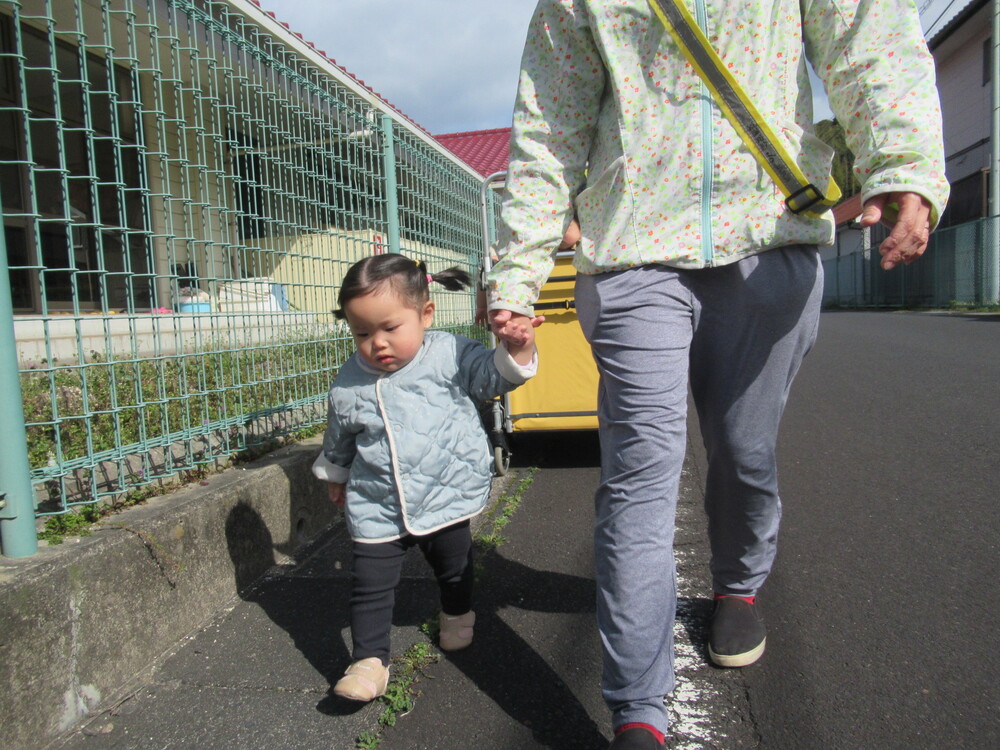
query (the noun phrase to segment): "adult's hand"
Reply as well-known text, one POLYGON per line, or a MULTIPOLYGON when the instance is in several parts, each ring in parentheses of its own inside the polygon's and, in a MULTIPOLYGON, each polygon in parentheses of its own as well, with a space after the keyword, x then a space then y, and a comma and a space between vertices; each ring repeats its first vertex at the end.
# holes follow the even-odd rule
POLYGON ((477 288, 476 297, 476 306, 474 316, 474 321, 476 325, 480 325, 486 327, 488 324, 486 291, 481 288, 477 288))
POLYGON ((929 240, 931 207, 929 201, 920 194, 912 192, 891 192, 877 195, 869 200, 865 205, 860 223, 864 228, 882 222, 891 229, 889 237, 880 244, 879 251, 882 257, 881 267, 887 271, 900 263, 908 265, 918 259, 926 250, 929 240), (892 203, 898 207, 898 214, 894 223, 887 218, 886 205, 892 203))
POLYGON ((576 218, 573 218, 564 235, 558 247, 560 251, 572 249, 580 242, 582 235, 580 226, 576 218))
POLYGON ((490 324, 494 334, 500 339, 515 346, 523 346, 530 339, 530 329, 536 328, 544 322, 544 316, 532 317, 508 310, 489 310, 490 324))

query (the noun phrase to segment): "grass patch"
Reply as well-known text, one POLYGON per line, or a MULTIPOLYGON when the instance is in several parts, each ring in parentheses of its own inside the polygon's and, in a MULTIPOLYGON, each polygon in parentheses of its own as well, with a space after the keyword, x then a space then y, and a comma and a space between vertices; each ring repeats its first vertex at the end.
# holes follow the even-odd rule
MULTIPOLYGON (((290 443, 321 434, 326 427, 325 395, 333 377, 355 348, 349 338, 332 331, 291 333, 286 339, 251 347, 232 342, 211 341, 201 349, 157 357, 116 359, 97 352, 70 362, 46 361, 26 363, 20 378, 31 480, 38 494, 38 517, 64 515, 66 519, 47 521, 42 537, 56 543, 96 521, 86 513, 75 519, 73 508, 89 503, 100 509, 98 517, 170 491, 235 464, 255 459, 290 443)), ((454 333, 484 340, 485 330, 477 326, 452 327, 454 333)))
MULTIPOLYGON (((270 444, 259 446, 254 446, 232 456, 230 462, 217 471, 201 466, 180 470, 173 475, 163 477, 160 482, 136 486, 116 495, 110 495, 101 500, 49 516, 37 536, 39 540, 44 540, 51 545, 61 544, 66 537, 90 535, 90 527, 102 519, 133 506, 139 505, 151 498, 167 494, 187 485, 204 480, 209 475, 242 463, 247 463, 268 454, 279 447, 281 443, 270 444)), ((323 433, 326 424, 307 426, 293 433, 287 442, 302 441, 323 433)))
POLYGON ((948 308, 949 310, 961 312, 980 312, 995 313, 1000 312, 1000 305, 980 305, 964 303, 952 300, 948 308))
POLYGON ((94 506, 84 506, 76 510, 50 517, 45 522, 43 528, 37 535, 39 540, 43 540, 52 545, 62 544, 66 536, 85 536, 91 534, 91 526, 103 517, 100 509, 94 506))

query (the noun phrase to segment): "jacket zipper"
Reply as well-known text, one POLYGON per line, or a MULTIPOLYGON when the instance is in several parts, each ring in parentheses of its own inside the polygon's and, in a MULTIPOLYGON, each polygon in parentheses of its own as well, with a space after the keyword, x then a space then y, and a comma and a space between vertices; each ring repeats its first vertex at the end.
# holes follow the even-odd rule
POLYGON ((382 385, 386 375, 382 373, 375 382, 376 399, 378 410, 382 417, 385 428, 390 454, 391 471, 396 486, 405 532, 410 533, 409 521, 406 509, 406 501, 401 474, 397 461, 397 454, 395 438, 389 416, 386 410, 382 394, 382 385))
MULTIPOLYGON (((702 166, 701 215, 702 256, 706 267, 714 264, 714 250, 712 238, 712 215, 711 208, 713 160, 712 135, 712 95, 708 88, 699 78, 701 94, 702 166)), ((704 0, 696 0, 696 16, 699 27, 707 34, 707 15, 704 0)))

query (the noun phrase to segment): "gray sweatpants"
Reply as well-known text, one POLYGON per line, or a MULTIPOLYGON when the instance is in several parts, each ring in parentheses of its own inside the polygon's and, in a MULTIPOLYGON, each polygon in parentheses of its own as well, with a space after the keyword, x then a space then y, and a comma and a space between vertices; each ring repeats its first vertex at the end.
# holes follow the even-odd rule
POLYGON ((794 375, 816 336, 822 292, 822 267, 814 247, 793 246, 765 252, 724 267, 686 271, 655 264, 601 275, 577 275, 576 304, 583 331, 591 345, 600 375, 598 402, 603 477, 596 493, 595 541, 598 621, 604 656, 602 689, 616 728, 630 722, 648 723, 666 733, 668 720, 662 698, 674 688, 673 633, 676 599, 673 536, 679 479, 685 455, 687 390, 690 384, 708 454, 705 500, 712 554, 711 569, 715 593, 754 595, 768 576, 775 554, 780 512, 775 455, 778 426, 794 375))

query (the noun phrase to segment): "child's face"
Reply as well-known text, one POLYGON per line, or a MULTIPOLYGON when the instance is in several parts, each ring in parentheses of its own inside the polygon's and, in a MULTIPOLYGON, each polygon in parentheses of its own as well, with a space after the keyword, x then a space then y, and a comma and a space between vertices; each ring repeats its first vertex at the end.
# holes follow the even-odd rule
POLYGON ((424 332, 433 322, 434 303, 429 301, 418 310, 404 303, 390 287, 376 289, 373 293, 351 299, 345 306, 344 311, 358 351, 364 361, 372 367, 388 372, 393 372, 402 368, 416 356, 423 342, 424 332))

